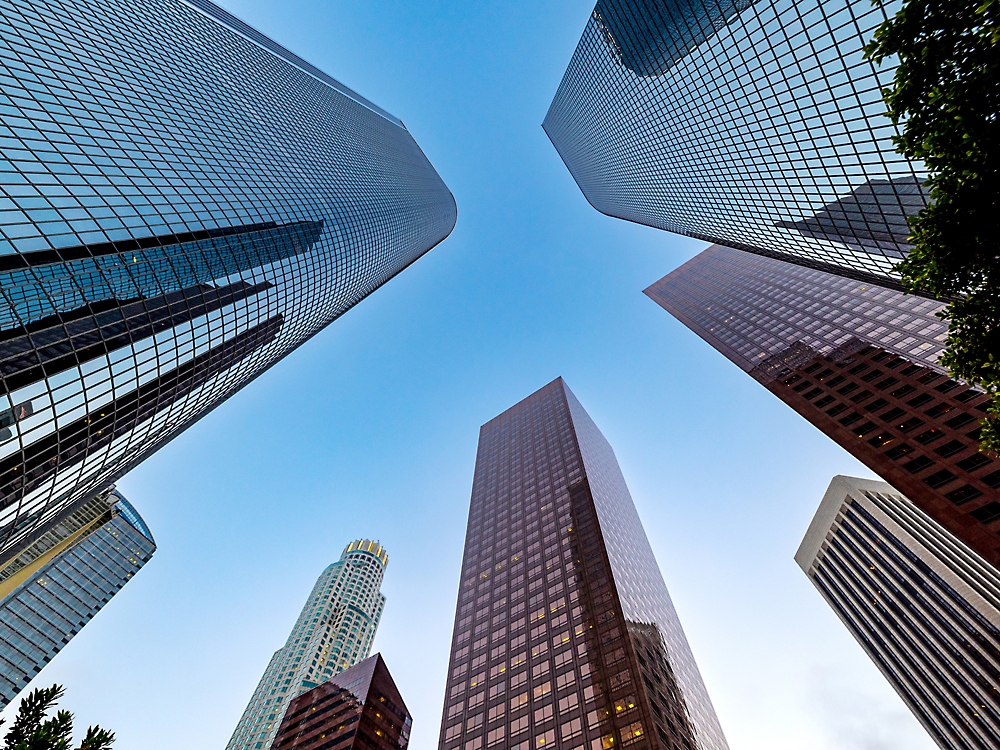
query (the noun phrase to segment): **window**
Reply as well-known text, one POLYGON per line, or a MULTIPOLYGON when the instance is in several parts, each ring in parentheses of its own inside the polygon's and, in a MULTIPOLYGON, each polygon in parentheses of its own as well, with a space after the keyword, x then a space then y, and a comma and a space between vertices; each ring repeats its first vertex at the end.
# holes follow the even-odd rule
POLYGON ((540 685, 536 686, 533 691, 534 699, 537 700, 551 693, 551 681, 546 681, 540 685))
POLYGON ((568 740, 576 737, 582 734, 582 721, 579 717, 561 725, 560 730, 560 735, 563 740, 568 740))
POLYGON ((450 741, 455 739, 460 736, 462 731, 462 727, 461 723, 450 726, 447 729, 445 735, 445 740, 450 741))
POLYGON ((925 478, 924 482, 935 489, 945 485, 957 478, 956 475, 949 471, 950 470, 943 469, 925 478))
POLYGON ((896 407, 878 416, 880 419, 886 422, 892 422, 907 413, 902 408, 896 407))
POLYGON ((535 747, 539 748, 547 746, 554 746, 555 742, 555 729, 549 730, 542 734, 536 736, 535 747))
POLYGON ((948 457, 960 452, 966 450, 967 446, 959 440, 952 440, 936 449, 934 452, 943 457, 948 457))
POLYGON ((916 473, 934 464, 936 462, 925 456, 920 456, 903 465, 903 468, 910 473, 916 473))
POLYGON ((488 721, 492 722, 504 716, 506 711, 506 703, 500 703, 490 708, 488 714, 488 721))
POLYGON ((944 433, 940 430, 936 428, 931 428, 920 434, 914 439, 919 443, 923 445, 929 444, 943 437, 944 433))
POLYGON ((1000 503, 993 501, 971 512, 972 516, 982 523, 989 523, 1000 517, 1000 503))
POLYGON ((947 498, 956 505, 960 505, 973 499, 980 497, 983 493, 972 485, 966 484, 958 489, 946 494, 947 498))
POLYGON ((579 699, 577 693, 573 693, 561 699, 560 698, 558 705, 560 713, 565 713, 576 708, 579 703, 579 699))
POLYGON ((904 443, 890 449, 885 452, 886 457, 892 460, 897 460, 900 458, 913 452, 914 448, 904 443))
POLYGON ((968 473, 974 471, 982 466, 992 463, 991 459, 982 454, 977 452, 971 456, 958 462, 957 466, 968 473))
POLYGON ((621 730, 623 745, 628 745, 639 741, 644 734, 641 722, 634 722, 621 730))
POLYGON ((881 433, 867 442, 875 447, 881 447, 890 443, 895 439, 894 435, 891 433, 885 432, 887 433, 881 433))
POLYGON ((510 708, 512 712, 528 704, 528 693, 524 692, 510 699, 510 708))
POLYGON ((544 705, 534 711, 534 721, 536 725, 544 722, 553 717, 553 707, 550 703, 549 705, 544 705))
POLYGON ((953 429, 957 429, 971 422, 976 420, 976 417, 967 413, 962 413, 945 422, 945 425, 953 429))
POLYGON ((525 715, 513 720, 510 724, 510 735, 513 736, 528 729, 529 725, 529 717, 525 715))
POLYGON ((493 746, 503 741, 505 733, 505 727, 501 726, 489 732, 487 736, 487 746, 493 746))

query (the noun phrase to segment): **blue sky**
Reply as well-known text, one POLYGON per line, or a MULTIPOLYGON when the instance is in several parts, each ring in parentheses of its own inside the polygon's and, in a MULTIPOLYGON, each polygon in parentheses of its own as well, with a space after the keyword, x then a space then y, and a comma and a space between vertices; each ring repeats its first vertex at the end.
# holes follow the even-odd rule
POLYGON ((641 294, 642 289, 699 251, 704 244, 602 216, 588 206, 539 126, 593 6, 592 0, 368 2, 357 0, 225 0, 224 7, 404 120, 457 198, 460 219, 452 237, 118 483, 145 517, 160 547, 152 561, 37 678, 36 684, 64 683, 80 724, 98 722, 119 732, 118 750, 222 750, 273 650, 281 646, 314 580, 353 537, 377 537, 391 555, 384 590, 389 599, 376 641, 414 716, 413 750, 435 748, 479 425, 558 375, 563 375, 614 447, 733 750, 932 750, 932 743, 791 559, 832 475, 871 473, 641 294))

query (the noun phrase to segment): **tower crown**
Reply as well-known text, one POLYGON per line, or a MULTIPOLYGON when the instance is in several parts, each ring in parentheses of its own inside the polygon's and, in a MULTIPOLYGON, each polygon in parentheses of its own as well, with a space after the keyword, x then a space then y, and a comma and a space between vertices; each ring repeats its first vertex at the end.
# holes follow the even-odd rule
POLYGON ((349 553, 357 551, 366 552, 370 553, 379 559, 384 567, 387 565, 388 559, 387 553, 381 544, 377 541, 363 539, 365 540, 355 540, 348 544, 341 557, 346 557, 349 553))

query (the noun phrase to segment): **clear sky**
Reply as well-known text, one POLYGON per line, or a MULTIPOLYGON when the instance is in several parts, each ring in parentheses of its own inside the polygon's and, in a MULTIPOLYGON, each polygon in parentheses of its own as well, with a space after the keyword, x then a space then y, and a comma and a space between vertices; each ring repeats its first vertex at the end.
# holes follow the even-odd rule
POLYGON ((699 251, 704 244, 603 216, 588 206, 539 126, 592 8, 594 0, 378 0, 224 0, 223 6, 402 119, 457 197, 459 224, 449 239, 122 480, 118 486, 144 515, 160 547, 153 559, 36 679, 35 684, 64 683, 80 724, 99 723, 119 732, 118 750, 222 750, 273 651, 281 646, 317 576, 354 537, 379 538, 390 555, 384 588, 388 601, 376 641, 414 717, 413 750, 436 748, 479 425, 561 374, 614 446, 732 750, 931 750, 934 745, 791 559, 832 476, 871 473, 644 296, 641 290, 699 251))

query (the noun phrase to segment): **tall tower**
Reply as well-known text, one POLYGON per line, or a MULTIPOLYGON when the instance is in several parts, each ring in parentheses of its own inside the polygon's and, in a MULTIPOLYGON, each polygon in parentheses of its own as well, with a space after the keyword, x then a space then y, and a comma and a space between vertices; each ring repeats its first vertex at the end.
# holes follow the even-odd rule
POLYGON ((560 377, 481 427, 439 745, 442 750, 616 748, 724 750, 728 747, 611 447, 560 377))
MULTIPOLYGON (((0 0, 0 49, 4 49, 0 170, 0 448, 0 558, 18 553, 54 516, 85 502, 448 236, 457 217, 453 197, 400 120, 206 0, 0 0)), ((284 415, 279 402, 261 411, 261 426, 284 415)))
POLYGON ((994 750, 1000 742, 1000 574, 981 558, 886 483, 837 476, 832 482, 794 558, 942 750, 994 750))
POLYGON ((897 131, 885 114, 880 89, 892 83, 893 66, 878 68, 864 58, 863 50, 886 15, 868 0, 796 0, 598 0, 542 126, 589 202, 603 213, 677 233, 869 281, 899 286, 891 266, 909 250, 906 218, 925 206, 924 170, 897 153, 891 139, 897 131))
POLYGON ((284 646, 274 653, 227 746, 227 750, 266 750, 271 746, 291 699, 368 658, 386 599, 380 590, 388 557, 381 544, 370 540, 356 540, 347 546, 338 561, 327 567, 319 577, 284 646))
POLYGON ((938 361, 947 325, 934 314, 943 307, 939 302, 715 245, 645 290, 653 299, 837 443, 902 492, 921 509, 991 563, 1000 567, 1000 505, 997 501, 1000 476, 998 461, 978 451, 979 422, 990 401, 984 393, 950 379, 938 361))
POLYGON ((109 601, 151 558, 157 547, 144 521, 126 499, 114 489, 109 489, 54 523, 28 547, 0 568, 0 708, 7 705, 28 683, 109 601))

